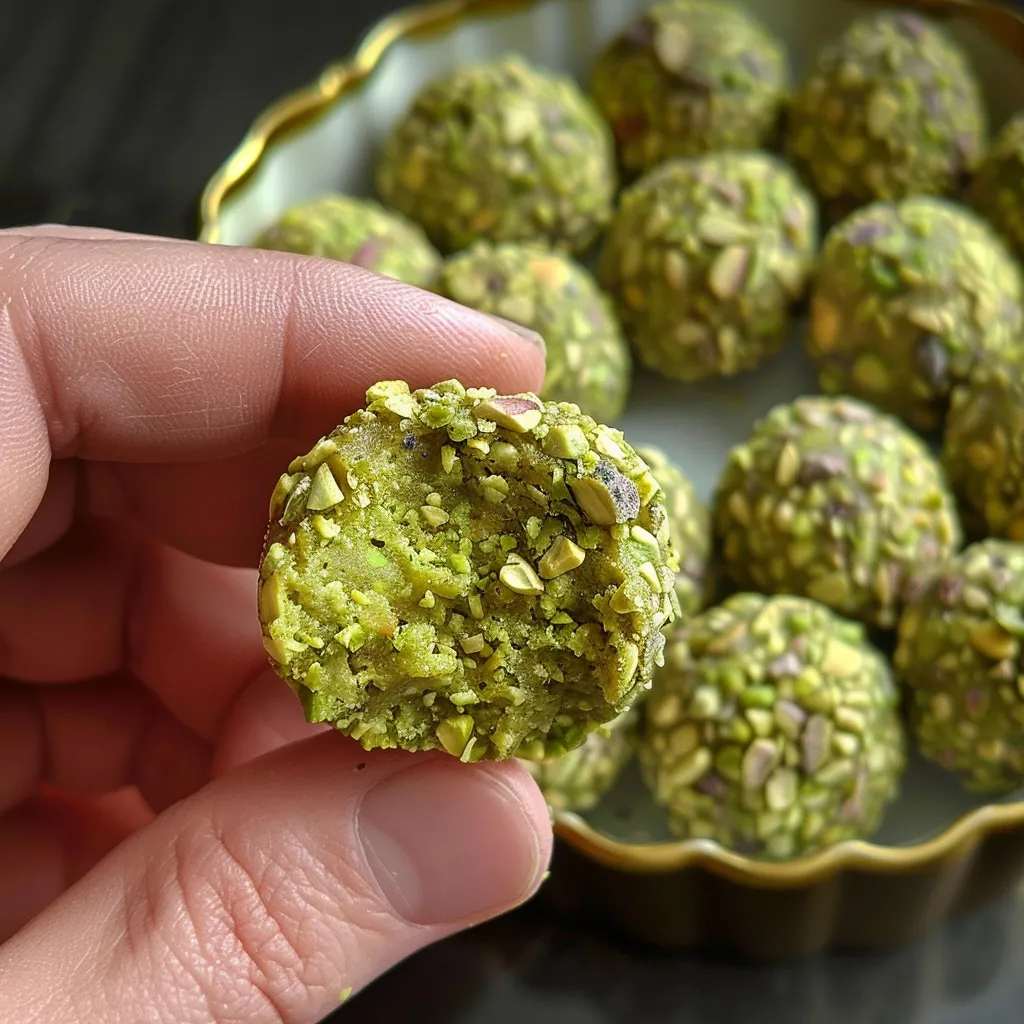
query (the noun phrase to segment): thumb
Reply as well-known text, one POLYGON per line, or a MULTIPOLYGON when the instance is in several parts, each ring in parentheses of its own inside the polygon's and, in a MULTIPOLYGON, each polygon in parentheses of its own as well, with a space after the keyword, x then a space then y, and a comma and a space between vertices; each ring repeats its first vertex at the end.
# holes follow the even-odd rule
POLYGON ((351 741, 330 733, 283 747, 221 777, 135 834, 0 950, 0 1021, 22 1024, 49 1022, 126 1024, 143 1020, 244 1021, 254 1024, 300 1024, 321 1020, 349 990, 357 990, 417 948, 514 906, 536 890, 550 855, 550 829, 545 804, 528 774, 517 763, 465 765, 448 756, 379 752, 369 756, 351 741))

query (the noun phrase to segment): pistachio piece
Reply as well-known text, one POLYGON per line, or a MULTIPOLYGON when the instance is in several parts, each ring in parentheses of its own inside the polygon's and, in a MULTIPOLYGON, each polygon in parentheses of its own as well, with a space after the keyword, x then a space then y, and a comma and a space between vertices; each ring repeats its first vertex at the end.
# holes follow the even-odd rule
POLYGON ((538 566, 539 575, 544 579, 554 579, 578 567, 584 562, 586 553, 582 548, 564 536, 560 536, 555 538, 551 545, 539 561, 538 566))
POLYGON ((489 400, 485 400, 474 407, 473 414, 476 418, 491 420, 501 427, 520 433, 533 430, 541 421, 542 408, 538 402, 522 396, 496 396, 489 400))

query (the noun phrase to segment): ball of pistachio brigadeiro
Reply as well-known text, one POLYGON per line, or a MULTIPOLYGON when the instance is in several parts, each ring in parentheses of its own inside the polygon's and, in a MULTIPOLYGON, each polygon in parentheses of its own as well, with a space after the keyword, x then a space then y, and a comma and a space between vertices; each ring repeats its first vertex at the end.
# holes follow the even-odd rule
POLYGON ((993 140, 972 180, 969 192, 970 204, 981 214, 1004 239, 1019 259, 1024 258, 1024 111, 1009 119, 993 140))

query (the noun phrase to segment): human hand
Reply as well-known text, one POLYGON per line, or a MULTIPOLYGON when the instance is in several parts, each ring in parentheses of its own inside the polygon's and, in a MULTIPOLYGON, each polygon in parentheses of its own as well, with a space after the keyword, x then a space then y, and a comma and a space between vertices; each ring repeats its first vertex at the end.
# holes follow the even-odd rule
POLYGON ((343 264, 282 254, 54 227, 0 231, 0 855, 0 985, 0 1023, 169 1021, 301 1024, 317 1020, 409 952, 518 904, 537 888, 549 858, 551 837, 544 800, 517 763, 463 765, 447 755, 365 752, 354 742, 304 723, 297 701, 268 667, 255 610, 256 572, 269 495, 282 466, 360 405, 368 384, 398 377, 420 387, 451 377, 508 391, 539 388, 543 374, 542 346, 493 319, 343 264))

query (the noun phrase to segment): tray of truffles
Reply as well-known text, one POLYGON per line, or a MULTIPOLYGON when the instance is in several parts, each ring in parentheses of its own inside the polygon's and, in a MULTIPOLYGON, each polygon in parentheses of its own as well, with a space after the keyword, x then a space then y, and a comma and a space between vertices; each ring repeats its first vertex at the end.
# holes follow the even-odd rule
POLYGON ((993 4, 679 0, 495 0, 410 8, 372 31, 355 57, 267 113, 205 192, 203 238, 344 260, 537 330, 547 342, 547 374, 539 393, 499 394, 477 382, 375 382, 363 406, 283 470, 272 497, 258 608, 268 655, 313 722, 328 722, 369 749, 440 750, 465 762, 518 757, 544 790, 561 840, 544 897, 668 946, 720 942, 759 956, 897 943, 1013 885, 1024 871, 1024 117, 1024 20, 993 4))

